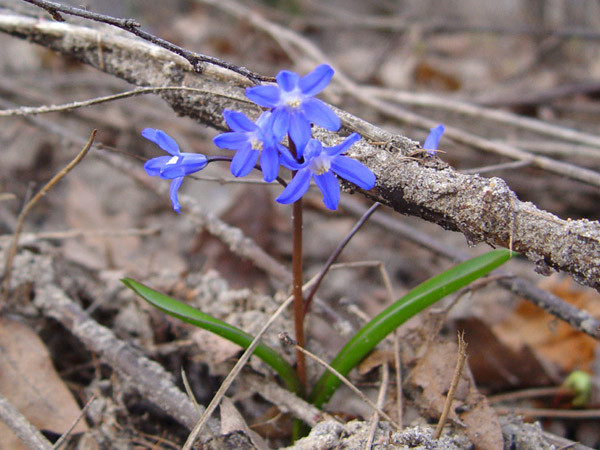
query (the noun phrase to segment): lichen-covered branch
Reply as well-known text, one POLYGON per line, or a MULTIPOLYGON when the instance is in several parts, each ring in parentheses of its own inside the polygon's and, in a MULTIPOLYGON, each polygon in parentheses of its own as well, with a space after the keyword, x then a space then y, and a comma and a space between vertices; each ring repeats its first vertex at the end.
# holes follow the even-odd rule
MULTIPOLYGON (((535 262, 542 274, 552 268, 570 273, 576 281, 600 290, 600 224, 585 220, 563 220, 526 202, 521 202, 502 179, 460 174, 438 159, 418 156, 419 144, 401 136, 396 136, 338 109, 346 132, 356 131, 366 138, 353 147, 350 155, 367 165, 378 176, 375 188, 362 194, 391 207, 400 213, 414 215, 438 224, 447 229, 462 232, 470 243, 486 242, 494 246, 511 247, 535 262), (385 146, 371 144, 385 142, 385 146), (417 158, 408 158, 416 153, 417 158)), ((218 66, 206 65, 203 73, 196 73, 188 61, 177 55, 143 41, 127 38, 110 31, 39 20, 21 16, 0 14, 0 31, 43 45, 139 86, 183 86, 202 89, 204 93, 177 92, 169 91, 161 94, 175 112, 194 118, 210 126, 225 129, 222 113, 224 108, 237 109, 255 118, 260 112, 259 108, 244 97, 244 90, 251 82, 239 74, 218 66)), ((318 138, 326 144, 338 142, 339 135, 315 129, 318 138)), ((346 190, 354 190, 354 186, 345 184, 346 190)))

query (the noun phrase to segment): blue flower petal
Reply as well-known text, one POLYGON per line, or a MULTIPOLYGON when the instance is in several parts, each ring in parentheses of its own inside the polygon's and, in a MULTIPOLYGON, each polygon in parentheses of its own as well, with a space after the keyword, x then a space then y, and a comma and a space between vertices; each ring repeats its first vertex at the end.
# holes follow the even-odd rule
POLYGON ((323 90, 329 83, 334 74, 332 67, 326 64, 321 64, 315 68, 312 72, 301 78, 298 84, 303 94, 309 96, 314 96, 323 90))
POLYGON ((236 177, 242 177, 248 175, 252 170, 257 162, 260 151, 252 149, 244 149, 242 150, 238 150, 236 154, 233 156, 230 168, 232 174, 236 177))
POLYGON ((189 175, 203 169, 208 163, 205 155, 192 153, 182 153, 177 162, 165 165, 160 172, 160 177, 164 179, 172 179, 189 175))
POLYGON ((340 119, 328 105, 320 100, 315 98, 307 98, 302 103, 300 107, 303 112, 306 119, 315 124, 331 131, 337 131, 341 128, 341 123, 340 119))
POLYGON ((214 137, 213 141, 216 146, 223 149, 236 150, 242 150, 251 148, 251 143, 248 134, 243 132, 226 132, 214 137))
POLYGON ((153 142, 158 145, 162 149, 166 151, 171 155, 176 156, 180 154, 180 151, 178 145, 173 138, 167 135, 164 131, 157 129, 146 128, 141 133, 143 137, 153 142))
POLYGON ((273 134, 276 140, 279 141, 287 134, 290 124, 290 114, 287 108, 283 107, 281 108, 277 108, 273 111, 272 116, 272 120, 271 125, 273 134))
POLYGON ((312 174, 309 169, 305 168, 306 169, 299 170, 287 186, 276 199, 277 202, 284 204, 289 204, 295 202, 305 194, 309 187, 312 174))
POLYGON ((254 131, 259 127, 253 122, 243 113, 231 110, 224 110, 223 115, 227 124, 230 128, 232 130, 236 132, 250 132, 254 131))
POLYGON ((180 213, 181 206, 178 200, 178 197, 177 192, 181 185, 183 180, 183 177, 179 177, 172 180, 170 187, 170 196, 173 208, 177 213, 180 213))
POLYGON ((258 129, 263 130, 268 130, 270 131, 272 127, 272 113, 269 111, 264 111, 259 117, 256 121, 255 127, 258 129))
POLYGON ((336 210, 339 202, 340 196, 340 191, 339 184, 337 180, 331 171, 329 171, 319 175, 315 175, 314 178, 315 182, 323 194, 323 199, 324 203, 327 208, 332 210, 336 210))
POLYGON ((268 182, 272 182, 277 176, 279 171, 279 153, 277 148, 270 146, 263 149, 260 156, 261 160, 261 168, 263 173, 263 177, 264 181, 268 182))
POLYGON ((310 139, 306 146, 304 150, 304 157, 306 161, 308 161, 313 158, 319 156, 323 151, 323 147, 322 142, 316 139, 310 139))
POLYGON ((247 98, 260 106, 268 108, 273 108, 277 106, 279 102, 280 98, 280 90, 277 86, 273 85, 267 85, 265 86, 259 86, 251 87, 246 89, 246 94, 247 98))
POLYGON ((144 164, 144 168, 146 172, 149 176, 158 176, 162 167, 170 161, 174 157, 170 156, 159 156, 161 157, 156 157, 149 160, 144 164))
POLYGON ((436 150, 438 147, 439 141, 441 137, 445 130, 444 126, 441 124, 436 127, 432 128, 423 145, 423 149, 428 150, 436 150))
POLYGON ((331 161, 331 170, 341 177, 365 190, 369 190, 373 188, 376 181, 376 177, 370 169, 361 163, 351 158, 344 156, 338 156, 331 161))
POLYGON ((343 142, 335 146, 326 148, 326 153, 330 156, 335 156, 340 155, 346 152, 354 143, 358 142, 361 138, 358 133, 353 133, 347 137, 343 142))
POLYGON ((306 120, 299 114, 292 114, 290 120, 289 130, 289 134, 296 147, 297 156, 299 157, 303 155, 304 149, 309 140, 311 136, 311 128, 310 123, 306 120))
POLYGON ((298 85, 300 78, 298 74, 290 71, 280 71, 276 77, 277 83, 281 89, 287 92, 293 91, 298 85))
POLYGON ((280 144, 278 144, 278 148, 281 155, 280 162, 283 166, 291 170, 297 171, 308 166, 308 160, 301 164, 297 161, 291 154, 287 148, 280 144))

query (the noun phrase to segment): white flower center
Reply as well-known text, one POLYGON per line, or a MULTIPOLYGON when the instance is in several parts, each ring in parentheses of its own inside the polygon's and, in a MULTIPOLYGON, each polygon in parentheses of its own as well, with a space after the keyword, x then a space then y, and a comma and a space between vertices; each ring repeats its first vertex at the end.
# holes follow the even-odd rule
POLYGON ((175 164, 178 162, 179 158, 178 156, 173 156, 166 164, 166 165, 170 165, 175 164))
POLYGON ((263 142, 260 140, 256 138, 251 139, 251 143, 252 149, 260 151, 263 149, 263 142))
POLYGON ((294 109, 299 107, 301 104, 304 96, 297 86, 295 89, 289 92, 285 92, 282 96, 280 101, 290 108, 294 109))
POLYGON ((294 109, 299 107, 301 103, 302 102, 298 99, 297 98, 293 99, 290 99, 286 101, 286 103, 289 107, 294 109))
POLYGON ((329 171, 331 164, 330 159, 325 156, 317 156, 310 161, 309 167, 311 171, 316 175, 321 175, 329 171))

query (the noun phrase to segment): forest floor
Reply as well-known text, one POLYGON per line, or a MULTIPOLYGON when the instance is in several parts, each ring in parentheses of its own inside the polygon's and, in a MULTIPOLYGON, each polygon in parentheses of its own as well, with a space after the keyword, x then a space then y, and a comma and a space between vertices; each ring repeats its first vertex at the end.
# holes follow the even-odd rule
MULTIPOLYGON (((169 182, 144 176, 143 161, 159 155, 159 149, 139 135, 145 127, 164 129, 187 153, 224 154, 211 142, 217 131, 174 113, 157 95, 143 95, 70 111, 19 117, 0 117, 0 262, 4 268, 22 207, 80 151, 93 129, 98 129, 95 148, 27 213, 0 318, 0 393, 53 443, 89 404, 67 441, 67 448, 181 449, 197 417, 184 393, 183 373, 197 402, 206 407, 241 353, 239 347, 151 308, 119 281, 128 276, 251 333, 257 332, 287 296, 289 285, 245 251, 257 246, 288 271, 292 267, 291 208, 273 202, 281 189, 252 177, 253 184, 234 182, 226 165, 213 164, 194 179, 186 179, 180 192, 196 204, 176 215, 165 192, 152 188, 169 182), (163 381, 179 393, 161 399, 155 391, 163 381)), ((133 17, 154 34, 182 46, 270 76, 285 68, 305 75, 319 63, 303 43, 306 38, 338 71, 370 94, 431 120, 582 169, 600 171, 600 146, 566 140, 531 129, 528 120, 535 119, 557 129, 571 128, 600 139, 600 57, 599 34, 537 33, 534 25, 517 33, 513 25, 443 26, 425 13, 414 14, 385 2, 293 2, 206 1, 158 1, 152 12, 133 0, 111 8, 89 1, 89 9, 121 17, 133 17), (497 121, 492 112, 507 112, 511 121, 497 121), (292 32, 292 44, 272 24, 292 32)), ((387 340, 349 377, 364 393, 404 426, 402 433, 383 420, 375 430, 373 448, 469 449, 600 448, 600 392, 600 353, 597 341, 508 290, 493 277, 470 290, 452 295, 400 326, 396 338, 387 340), (432 439, 456 364, 458 331, 463 332, 469 357, 442 440, 432 439), (574 406, 572 392, 560 386, 577 369, 589 375, 593 388, 588 401, 574 406)), ((485 243, 472 248, 463 235, 382 207, 351 241, 338 261, 347 264, 328 274, 307 317, 307 348, 328 362, 361 325, 418 284, 453 266, 452 254, 479 255, 491 249, 485 243)), ((131 90, 129 83, 23 40, 0 33, 0 107, 55 105, 131 90)), ((292 414, 310 406, 292 405, 268 367, 253 358, 234 383, 210 425, 218 436, 207 437, 201 448, 279 448, 291 445, 292 414)), ((442 137, 438 157, 460 172, 503 178, 518 198, 562 218, 600 220, 600 187, 521 163, 442 137)), ((344 194, 339 211, 327 211, 317 190, 311 190, 305 200, 304 255, 306 278, 313 277, 371 203, 361 196, 344 194)), ((309 438, 292 448, 365 448, 374 412, 351 391, 342 387, 324 409, 333 416, 319 417, 309 438)), ((517 256, 502 268, 600 319, 600 295, 564 274, 537 273, 534 263, 517 256)), ((349 96, 334 82, 320 98, 392 133, 423 142, 429 127, 402 123, 349 96)), ((277 338, 281 330, 293 334, 292 316, 286 311, 263 339, 293 362, 296 353, 277 338)), ((0 10, 51 18, 46 12, 16 0, 0 2, 0 10)), ((27 448, 0 422, 0 449, 27 448)), ((308 382, 314 384, 324 369, 309 359, 308 382)))

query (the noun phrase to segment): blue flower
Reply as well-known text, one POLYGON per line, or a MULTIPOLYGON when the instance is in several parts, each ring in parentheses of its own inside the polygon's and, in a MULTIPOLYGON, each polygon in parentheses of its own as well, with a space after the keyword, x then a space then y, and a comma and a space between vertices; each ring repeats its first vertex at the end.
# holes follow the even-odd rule
POLYGON ((288 204, 296 201, 307 192, 312 177, 322 193, 325 206, 333 210, 337 209, 340 197, 340 190, 338 182, 334 174, 366 190, 372 189, 375 184, 376 178, 372 171, 361 163, 351 158, 340 155, 361 138, 357 133, 353 133, 340 144, 332 147, 324 147, 320 141, 311 138, 306 146, 304 156, 305 162, 301 164, 291 161, 286 157, 281 160, 287 167, 298 171, 288 185, 276 199, 279 203, 288 204))
POLYGON ((277 86, 273 85, 257 86, 246 89, 246 96, 254 102, 263 107, 272 108, 273 116, 273 132, 279 141, 288 133, 297 148, 298 155, 302 156, 303 149, 311 137, 311 123, 332 131, 339 130, 341 123, 339 118, 330 107, 320 100, 313 97, 324 89, 331 79, 334 73, 333 69, 328 64, 320 64, 312 72, 301 78, 298 74, 288 71, 282 71, 276 76, 277 86))
POLYGON ((226 122, 233 131, 224 133, 215 137, 213 141, 217 147, 237 151, 231 162, 231 173, 237 177, 247 176, 255 166, 260 154, 261 158, 261 165, 264 181, 271 182, 276 178, 279 170, 280 152, 288 152, 274 135, 272 129, 272 112, 263 112, 255 124, 242 113, 226 109, 223 113, 226 122))
POLYGON ((430 156, 436 155, 434 150, 437 150, 439 141, 445 130, 444 125, 440 124, 430 130, 430 134, 427 137, 423 146, 423 150, 431 150, 428 152, 430 156))
POLYGON ((182 183, 184 177, 201 170, 209 163, 205 155, 193 153, 181 153, 179 148, 176 142, 162 130, 147 128, 142 131, 142 136, 158 145, 159 147, 169 153, 172 156, 161 156, 153 158, 145 163, 144 168, 147 174, 151 176, 158 176, 163 179, 171 179, 170 196, 174 210, 180 214, 181 206, 178 201, 177 192, 182 183))

